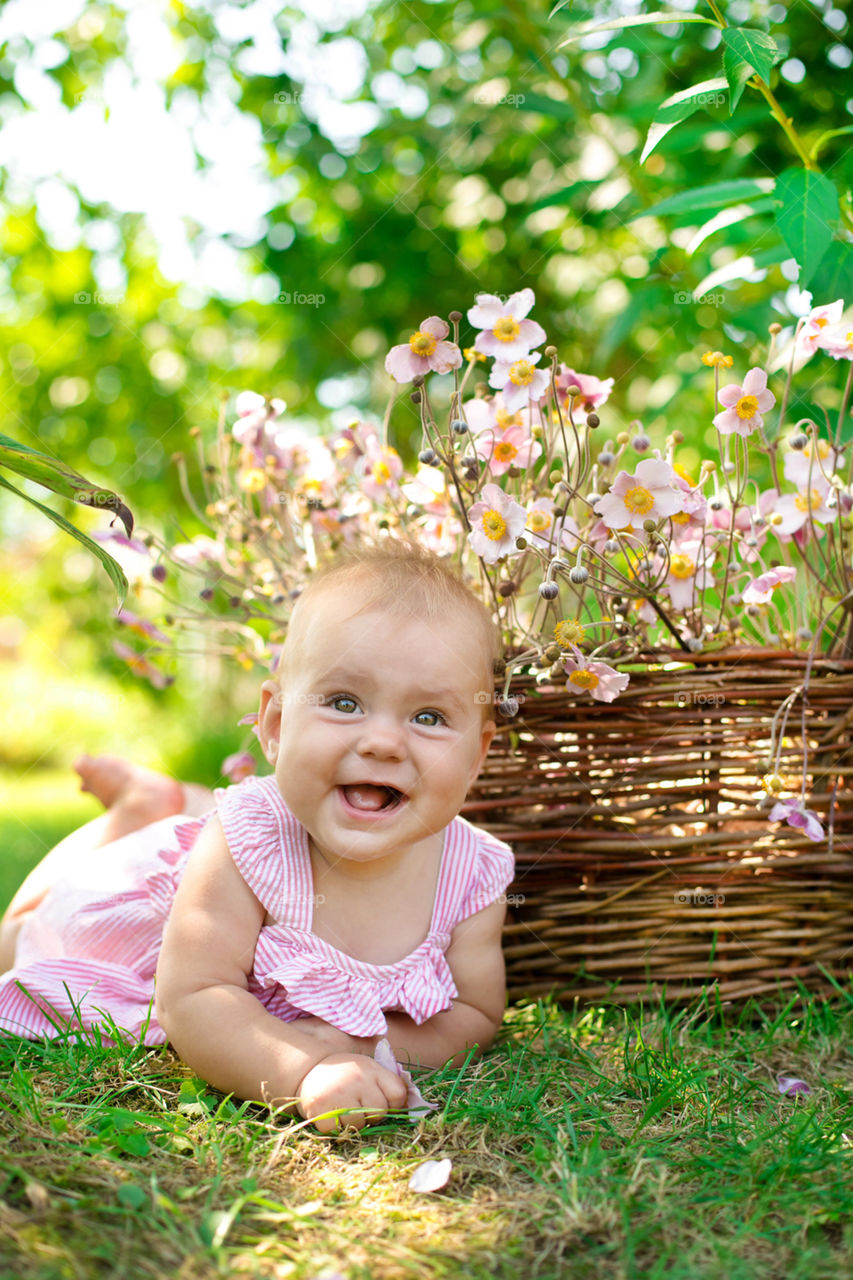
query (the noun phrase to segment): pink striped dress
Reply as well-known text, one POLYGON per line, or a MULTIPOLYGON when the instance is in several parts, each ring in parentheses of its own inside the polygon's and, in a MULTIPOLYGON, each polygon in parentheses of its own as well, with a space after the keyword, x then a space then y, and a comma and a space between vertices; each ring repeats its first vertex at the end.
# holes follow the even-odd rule
MULTIPOLYGON (((502 895, 515 874, 511 848, 459 817, 446 828, 432 918, 427 936, 413 952, 394 964, 378 965, 355 959, 311 933, 314 893, 307 832, 285 806, 273 777, 253 778, 216 792, 217 811, 238 869, 274 922, 260 928, 248 987, 270 1013, 286 1022, 313 1014, 354 1035, 381 1035, 387 1030, 385 1011, 404 1011, 419 1024, 448 1007, 457 992, 445 955, 455 925, 502 895)), ((153 1010, 154 976, 164 927, 184 865, 206 820, 181 817, 167 818, 95 850, 75 865, 74 880, 56 883, 19 933, 15 968, 0 976, 0 1031, 35 1039, 58 1035, 87 1036, 95 1026, 107 1040, 115 1028, 131 1039, 157 1045, 166 1039, 153 1010)))

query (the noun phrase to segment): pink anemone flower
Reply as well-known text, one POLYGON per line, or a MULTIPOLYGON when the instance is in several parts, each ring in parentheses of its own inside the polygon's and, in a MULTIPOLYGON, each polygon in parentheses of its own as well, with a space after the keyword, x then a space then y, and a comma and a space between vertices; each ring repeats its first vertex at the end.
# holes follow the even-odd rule
POLYGON ((449 330, 448 324, 439 317, 433 316, 424 320, 418 330, 411 335, 407 343, 394 346, 386 356, 385 369, 397 382, 408 382, 418 375, 425 375, 431 371, 442 374, 460 367, 462 363, 462 354, 456 343, 445 341, 449 330))
POLYGON ((229 755, 221 764, 221 773, 233 783, 237 783, 256 773, 256 763, 254 757, 246 750, 229 755))
POLYGON ((706 589, 713 584, 713 577, 710 571, 714 555, 709 553, 702 542, 686 543, 679 544, 678 550, 670 553, 668 574, 662 588, 668 592, 672 606, 679 611, 687 610, 694 602, 695 594, 706 589))
POLYGON ((495 295, 477 294, 476 303, 467 313, 469 322, 480 330, 474 339, 473 348, 481 353, 496 358, 505 363, 510 363, 526 355, 546 339, 546 331, 536 322, 525 318, 534 305, 535 297, 533 289, 527 288, 512 295, 505 301, 495 295))
POLYGON ((799 348, 812 355, 821 344, 821 338, 826 328, 834 326, 840 322, 844 307, 844 299, 838 299, 830 304, 823 304, 812 308, 805 322, 798 335, 797 342, 799 348))
POLYGON ((836 452, 825 439, 811 439, 802 450, 791 449, 784 456, 783 465, 785 478, 800 488, 805 487, 823 474, 831 475, 835 469, 837 458, 836 452))
POLYGON ((804 487, 795 494, 787 494, 776 497, 773 510, 778 518, 774 526, 774 532, 789 535, 796 533, 806 525, 811 523, 824 524, 834 521, 838 514, 837 506, 831 508, 826 504, 830 494, 834 492, 828 482, 819 474, 813 478, 811 489, 804 487))
POLYGON ((489 385, 501 391, 506 410, 512 413, 532 400, 537 402, 546 394, 549 383, 549 374, 547 370, 534 368, 541 357, 539 352, 520 357, 510 364, 500 359, 495 359, 489 379, 489 385))
POLYGON ((596 701, 612 702, 627 686, 631 677, 625 673, 620 673, 606 663, 588 660, 573 643, 571 647, 575 654, 575 659, 567 656, 562 661, 568 676, 566 687, 571 692, 586 692, 596 701))
POLYGON ((713 424, 722 435, 737 434, 746 437, 764 424, 762 414, 768 412, 775 403, 775 396, 767 388, 767 373, 756 366, 745 375, 743 386, 728 384, 719 391, 718 399, 725 409, 714 417, 713 424))
POLYGON ((609 492, 597 501, 593 509, 605 522, 610 529, 641 528, 647 519, 655 520, 672 515, 683 510, 685 506, 684 494, 675 485, 675 475, 672 467, 666 460, 649 458, 638 463, 635 474, 620 471, 609 492))
POLYGON ((769 821, 784 821, 793 828, 802 830, 807 837, 814 842, 823 840, 825 835, 819 818, 816 812, 805 807, 803 802, 792 798, 777 801, 769 815, 769 821))
MULTIPOLYGON (((556 539, 557 525, 553 513, 555 505, 553 499, 542 496, 529 503, 524 535, 529 542, 552 554, 558 549, 556 539)), ((563 547, 571 549, 578 545, 578 526, 576 520, 568 514, 559 522, 561 527, 560 541, 563 547)))
POLYGON ((498 559, 516 550, 516 539, 523 534, 528 515, 524 507, 504 493, 496 484, 485 484, 481 492, 481 500, 473 505, 468 512, 471 531, 468 536, 469 543, 475 553, 488 563, 496 563, 498 559))
POLYGON ((740 594, 739 599, 745 604, 764 604, 770 601, 773 591, 784 583, 794 581, 797 573, 796 568, 789 566, 780 566, 767 571, 751 581, 740 594))
POLYGON ((502 431, 486 428, 474 440, 474 447, 478 457, 487 461, 490 473, 496 476, 503 474, 512 467, 527 468, 542 454, 542 447, 523 426, 511 426, 502 431))
POLYGON ((556 381, 558 391, 564 396, 568 387, 574 385, 580 388, 579 406, 587 413, 597 409, 607 401, 614 385, 614 378, 602 380, 593 375, 583 375, 561 364, 558 370, 556 381))
POLYGON ((834 359, 842 359, 853 360, 853 324, 848 323, 824 328, 817 345, 834 359))

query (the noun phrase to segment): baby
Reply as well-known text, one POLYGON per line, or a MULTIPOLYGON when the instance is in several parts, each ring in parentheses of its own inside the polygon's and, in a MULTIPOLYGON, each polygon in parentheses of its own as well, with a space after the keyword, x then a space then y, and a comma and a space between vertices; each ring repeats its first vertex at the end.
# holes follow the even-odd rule
POLYGON ((405 1105, 406 1083, 372 1057, 379 1039, 387 1038, 398 1060, 436 1068, 491 1044, 506 1007, 502 951, 503 894, 514 874, 510 848, 456 815, 493 739, 493 666, 500 640, 488 611, 443 561, 415 545, 387 540, 375 547, 347 553, 313 576, 295 604, 276 679, 262 685, 257 734, 273 775, 247 780, 211 797, 110 760, 78 766, 111 809, 54 850, 21 887, 3 922, 0 953, 0 1030, 35 1037, 110 1022, 150 1043, 170 1041, 192 1070, 222 1091, 271 1103, 294 1099, 299 1112, 325 1133, 338 1127, 337 1110, 357 1128, 405 1105))

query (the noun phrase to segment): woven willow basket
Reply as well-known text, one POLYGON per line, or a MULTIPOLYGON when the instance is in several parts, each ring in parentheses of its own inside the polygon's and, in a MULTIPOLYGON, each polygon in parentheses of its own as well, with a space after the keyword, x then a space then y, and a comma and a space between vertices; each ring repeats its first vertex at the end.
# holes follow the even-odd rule
POLYGON ((800 795, 805 737, 807 802, 820 816, 828 838, 816 844, 788 825, 768 822, 769 805, 757 807, 771 746, 771 721, 784 699, 807 679, 806 656, 788 651, 740 648, 688 657, 689 666, 668 670, 666 663, 685 661, 683 653, 654 654, 654 664, 632 673, 629 687, 612 703, 599 703, 525 676, 516 686, 524 698, 519 716, 502 725, 462 813, 512 845, 518 858, 504 938, 509 998, 553 995, 558 999, 629 1001, 661 994, 678 1000, 713 985, 724 999, 744 998, 795 986, 829 987, 828 973, 844 982, 853 968, 853 661, 814 660, 804 695, 793 701, 786 721, 778 767, 788 795, 800 795))

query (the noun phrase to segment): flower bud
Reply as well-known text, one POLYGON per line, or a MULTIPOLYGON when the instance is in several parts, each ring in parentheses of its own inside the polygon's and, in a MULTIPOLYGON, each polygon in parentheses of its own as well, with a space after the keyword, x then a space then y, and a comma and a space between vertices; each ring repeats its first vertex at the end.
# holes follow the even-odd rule
POLYGON ((469 469, 477 467, 478 461, 476 455, 466 454, 461 460, 461 465, 464 467, 469 469))
POLYGON ((415 390, 410 394, 410 398, 411 402, 417 405, 421 403, 422 395, 420 390, 415 390))
POLYGON ((643 521, 643 529, 647 532, 652 533, 657 527, 657 522, 650 518, 643 521))
POLYGON ((789 444, 792 449, 799 451, 804 449, 808 443, 808 437, 802 433, 797 433, 789 439, 789 444))
POLYGON ((213 599, 214 595, 214 591, 212 588, 206 587, 199 593, 200 599, 205 601, 209 601, 213 599))
POLYGON ((569 578, 572 583, 576 585, 581 585, 587 582, 589 576, 589 572, 583 565, 576 565, 569 571, 569 578))
POLYGON ((451 323, 459 323, 462 319, 462 314, 459 310, 454 310, 449 313, 449 319, 451 323))
POLYGON ((573 398, 579 396, 581 393, 581 388, 572 382, 566 389, 566 395, 573 398))
POLYGON ((605 450, 598 455, 598 463, 602 466, 608 466, 612 464, 616 456, 610 452, 605 450))
POLYGON ((797 630, 796 635, 797 640, 808 643, 813 639, 813 633, 808 627, 802 627, 797 630))
POLYGON ((619 550, 619 544, 617 540, 613 539, 608 539, 604 544, 603 550, 608 554, 616 554, 619 550))
POLYGON ((782 325, 778 322, 774 322, 769 325, 768 330, 770 334, 775 336, 779 334, 782 329, 782 325))
POLYGON ((686 641, 689 651, 693 653, 701 652, 704 646, 701 638, 691 636, 686 641))
POLYGON ((598 415, 594 413, 587 414, 586 423, 589 428, 594 429, 600 425, 600 419, 598 415))
POLYGON ((645 452, 649 449, 651 442, 648 436, 644 434, 637 434, 631 441, 632 448, 639 453, 645 452))
POLYGON ((428 448, 421 451, 418 456, 419 461, 425 465, 433 466, 440 461, 438 454, 432 448, 428 448))
POLYGON ((675 444, 679 444, 683 443, 685 438, 683 432, 677 429, 670 434, 672 439, 675 444))
POLYGON ((538 590, 541 597, 548 601, 554 600, 559 595, 559 590, 556 583, 548 581, 540 584, 538 590))
POLYGON ((459 435, 463 435, 467 433, 468 429, 467 423, 463 420, 458 418, 453 420, 451 425, 454 432, 459 435))
POLYGON ((518 699, 511 694, 498 700, 497 707, 498 712, 505 718, 512 718, 518 714, 519 706, 518 699))
POLYGON ((548 478, 551 485, 555 485, 559 484, 562 479, 562 476, 560 472, 556 470, 552 470, 550 473, 548 478))
POLYGON ((415 374, 411 380, 413 387, 417 388, 421 387, 424 383, 424 376, 421 374, 415 374))
POLYGON ((498 584, 498 593, 502 598, 507 598, 513 595, 517 589, 517 585, 513 580, 508 580, 498 584))
POLYGON ((516 548, 520 550, 526 549, 528 543, 526 538, 522 536, 516 537, 516 548))
POLYGON ((544 354, 548 359, 552 359, 556 357, 558 353, 556 347, 552 345, 548 345, 544 350, 544 354))
POLYGON ((551 664, 560 660, 562 656, 562 650, 560 645, 552 643, 547 646, 544 651, 543 657, 545 661, 551 664))
POLYGON ((167 570, 165 566, 161 564, 156 564, 151 569, 151 576, 156 582, 161 583, 165 581, 167 576, 167 570))

